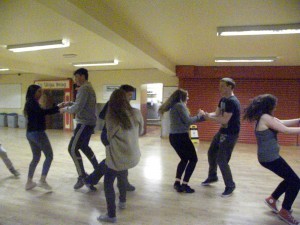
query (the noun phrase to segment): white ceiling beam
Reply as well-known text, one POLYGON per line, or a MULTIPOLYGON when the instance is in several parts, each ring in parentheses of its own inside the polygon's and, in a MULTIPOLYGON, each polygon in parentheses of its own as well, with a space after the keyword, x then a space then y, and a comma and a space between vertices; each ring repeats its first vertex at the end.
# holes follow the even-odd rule
MULTIPOLYGON (((82 26, 114 44, 133 55, 134 55, 145 60, 154 67, 168 74, 173 75, 175 74, 175 64, 171 62, 140 35, 135 32, 128 23, 127 24, 106 5, 98 0, 83 1, 81 0, 37 0, 37 1, 50 8, 60 15, 82 26)), ((85 35, 84 34, 77 34, 79 35, 85 35)))

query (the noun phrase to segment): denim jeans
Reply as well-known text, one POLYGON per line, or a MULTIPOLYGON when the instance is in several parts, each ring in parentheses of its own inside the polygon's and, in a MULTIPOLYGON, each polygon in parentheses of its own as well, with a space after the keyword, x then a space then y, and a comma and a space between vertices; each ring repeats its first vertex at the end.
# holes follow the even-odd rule
POLYGON ((104 178, 104 187, 106 200, 107 204, 107 208, 108 216, 111 217, 116 217, 116 211, 115 194, 114 185, 115 178, 119 179, 118 180, 118 187, 120 196, 119 197, 120 202, 126 202, 126 188, 127 182, 128 170, 118 171, 113 170, 107 167, 106 172, 104 178))
POLYGON ((227 187, 235 187, 235 184, 233 180, 231 170, 229 164, 232 152, 236 143, 238 139, 238 134, 233 135, 227 134, 221 134, 219 131, 214 137, 212 142, 208 151, 209 173, 209 178, 213 178, 217 177, 217 165, 218 165, 221 171, 226 188, 227 187))
POLYGON ((51 145, 47 135, 44 131, 33 131, 31 132, 27 132, 26 135, 27 138, 31 147, 33 158, 31 162, 29 167, 28 178, 32 179, 36 168, 40 160, 41 154, 41 152, 43 152, 45 156, 45 160, 43 166, 42 172, 42 176, 47 176, 49 170, 53 159, 53 153, 51 145))

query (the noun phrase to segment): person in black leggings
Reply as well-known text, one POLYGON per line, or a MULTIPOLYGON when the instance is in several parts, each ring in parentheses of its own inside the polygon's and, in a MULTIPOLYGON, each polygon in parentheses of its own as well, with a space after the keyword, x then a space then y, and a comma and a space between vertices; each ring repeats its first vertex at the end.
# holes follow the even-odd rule
POLYGON ((198 122, 204 121, 203 115, 205 111, 199 110, 198 115, 191 117, 187 108, 188 92, 182 89, 179 89, 175 91, 159 109, 159 112, 162 116, 165 112, 170 111, 170 130, 169 139, 170 143, 180 158, 181 159, 177 167, 176 178, 175 177, 174 189, 178 191, 178 192, 193 193, 196 191, 188 185, 189 180, 192 175, 195 168, 198 160, 195 148, 189 137, 188 131, 191 124, 198 122), (182 184, 180 183, 184 172, 185 173, 183 179, 182 184))
POLYGON ((298 176, 283 158, 279 155, 280 147, 277 140, 277 133, 280 132, 287 134, 300 134, 300 118, 285 120, 280 120, 273 116, 273 113, 277 104, 277 99, 274 95, 267 94, 256 96, 245 110, 244 119, 245 119, 251 122, 256 122, 255 134, 256 136, 258 147, 258 160, 261 165, 274 173, 283 179, 283 180, 269 197, 265 199, 265 203, 270 207, 272 211, 278 214, 279 218, 292 225, 296 225, 300 224, 291 214, 291 207, 298 194, 300 187, 300 180, 298 176), (280 196, 285 193, 285 196, 282 205, 280 212, 277 208, 277 202, 280 196))

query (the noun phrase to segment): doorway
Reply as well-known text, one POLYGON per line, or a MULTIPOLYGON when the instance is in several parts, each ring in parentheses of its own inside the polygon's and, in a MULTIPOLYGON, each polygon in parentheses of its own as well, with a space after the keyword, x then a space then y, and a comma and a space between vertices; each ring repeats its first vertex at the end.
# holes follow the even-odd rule
MULTIPOLYGON (((60 90, 43 90, 43 93, 40 102, 43 108, 50 108, 59 103, 64 101, 64 99, 65 91, 62 89, 58 89, 60 90)), ((57 113, 58 114, 48 115, 46 117, 46 129, 63 129, 63 114, 57 113)))
POLYGON ((160 126, 161 125, 161 121, 160 116, 158 112, 158 110, 162 103, 163 93, 163 84, 161 83, 155 83, 151 84, 147 84, 147 125, 156 125, 160 126))

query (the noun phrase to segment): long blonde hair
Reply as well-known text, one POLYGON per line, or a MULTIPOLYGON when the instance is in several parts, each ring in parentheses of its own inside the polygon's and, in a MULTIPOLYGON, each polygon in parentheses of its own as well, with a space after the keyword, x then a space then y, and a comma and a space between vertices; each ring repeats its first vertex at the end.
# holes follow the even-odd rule
POLYGON ((105 119, 107 124, 112 123, 116 123, 120 125, 123 129, 127 130, 133 127, 129 117, 133 117, 135 122, 136 121, 137 121, 133 112, 133 109, 130 104, 126 97, 126 93, 125 91, 121 89, 116 89, 112 94, 109 101, 108 106, 108 110, 106 115, 106 119, 105 119))
POLYGON ((161 105, 158 111, 162 115, 166 112, 170 110, 176 103, 181 102, 185 102, 187 99, 188 94, 186 90, 182 89, 179 89, 172 93, 172 94, 166 101, 165 103, 161 105))

